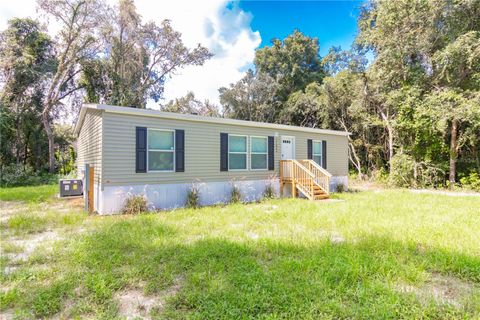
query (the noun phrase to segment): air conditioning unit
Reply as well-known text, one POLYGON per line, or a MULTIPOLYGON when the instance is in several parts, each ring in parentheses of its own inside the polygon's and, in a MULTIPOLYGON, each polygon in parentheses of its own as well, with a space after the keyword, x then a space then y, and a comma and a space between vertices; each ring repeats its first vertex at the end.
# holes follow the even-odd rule
POLYGON ((60 190, 60 197, 74 196, 78 196, 83 194, 83 181, 80 179, 61 179, 59 180, 60 190))

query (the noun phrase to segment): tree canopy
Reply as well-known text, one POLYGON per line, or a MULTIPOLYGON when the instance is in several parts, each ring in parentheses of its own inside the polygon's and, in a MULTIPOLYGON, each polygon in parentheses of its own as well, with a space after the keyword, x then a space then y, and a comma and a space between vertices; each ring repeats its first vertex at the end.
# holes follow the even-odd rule
MULTIPOLYGON (((480 1, 462 0, 371 0, 361 5, 356 40, 350 51, 333 46, 323 58, 319 53, 319 40, 296 30, 283 39, 273 39, 271 44, 255 51, 254 65, 240 80, 219 89, 221 108, 208 101, 199 101, 192 92, 160 106, 163 111, 197 114, 349 131, 349 157, 352 171, 359 176, 372 178, 385 177, 393 184, 401 186, 446 186, 479 178, 480 162, 480 1)), ((11 19, 6 30, 0 32, 0 75, 3 86, 0 93, 1 113, 1 167, 8 165, 68 171, 73 157, 67 145, 72 136, 64 128, 54 123, 61 111, 73 112, 82 102, 103 103, 144 108, 148 100, 159 101, 163 96, 165 81, 184 66, 203 64, 212 54, 200 45, 189 49, 167 19, 160 23, 144 22, 137 11, 133 0, 121 0, 112 8, 101 0, 38 0, 39 9, 47 18, 57 20, 60 26, 58 34, 49 37, 43 24, 33 19, 11 19)))
POLYGON ((349 131, 349 156, 352 167, 359 176, 375 177, 388 172, 390 183, 403 186, 444 185, 446 180, 452 185, 461 179, 480 172, 480 159, 478 151, 480 144, 480 81, 479 57, 480 51, 480 2, 464 0, 449 1, 439 0, 406 0, 390 1, 372 0, 362 6, 358 24, 358 35, 351 51, 333 47, 323 59, 318 55, 318 40, 304 35, 298 30, 283 40, 274 39, 271 45, 257 51, 255 59, 255 72, 250 71, 238 83, 220 89, 221 102, 227 116, 239 118, 349 131), (365 57, 373 54, 371 62, 365 57))

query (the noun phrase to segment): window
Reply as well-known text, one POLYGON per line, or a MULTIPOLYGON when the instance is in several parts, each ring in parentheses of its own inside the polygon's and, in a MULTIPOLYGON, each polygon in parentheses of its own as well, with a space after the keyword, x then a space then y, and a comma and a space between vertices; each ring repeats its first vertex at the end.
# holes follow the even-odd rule
POLYGON ((247 137, 245 136, 233 135, 229 135, 228 152, 229 159, 228 164, 229 170, 247 170, 247 137))
POLYGON ((322 141, 313 141, 313 160, 319 164, 321 167, 322 165, 322 141))
POLYGON ((253 137, 252 135, 250 143, 250 168, 253 170, 267 170, 268 154, 268 141, 267 137, 253 137))
POLYGON ((148 157, 147 162, 149 171, 174 171, 174 162, 175 146, 174 131, 166 130, 149 129, 147 141, 148 141, 148 157))

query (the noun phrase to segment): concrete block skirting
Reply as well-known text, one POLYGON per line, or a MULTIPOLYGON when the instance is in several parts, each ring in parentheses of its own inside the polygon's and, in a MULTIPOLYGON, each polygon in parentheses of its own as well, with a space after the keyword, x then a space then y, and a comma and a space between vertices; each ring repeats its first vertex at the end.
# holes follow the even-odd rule
MULTIPOLYGON (((119 213, 123 206, 127 198, 133 195, 145 195, 147 199, 148 205, 151 210, 160 209, 172 209, 182 207, 185 205, 188 190, 192 187, 192 183, 183 183, 179 184, 160 184, 138 185, 114 186, 105 186, 102 191, 100 188, 95 188, 95 210, 100 214, 112 214, 119 213)), ((254 180, 244 181, 202 182, 198 183, 200 205, 204 206, 224 203, 228 203, 233 185, 237 186, 241 192, 243 201, 250 202, 260 200, 263 196, 265 189, 268 185, 272 185, 278 196, 279 192, 279 183, 278 179, 268 179, 266 180, 254 180)), ((337 184, 342 183, 346 188, 348 185, 348 177, 343 176, 341 177, 332 177, 330 187, 333 192, 337 184)))

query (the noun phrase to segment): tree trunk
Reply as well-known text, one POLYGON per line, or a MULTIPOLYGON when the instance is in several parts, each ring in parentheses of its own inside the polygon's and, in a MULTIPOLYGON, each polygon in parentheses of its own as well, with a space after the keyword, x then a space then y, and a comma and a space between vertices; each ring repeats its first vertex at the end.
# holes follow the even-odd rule
POLYGON ((24 147, 23 164, 24 172, 26 169, 28 154, 28 145, 30 137, 30 130, 29 130, 25 138, 24 147))
POLYGON ((48 114, 44 112, 42 115, 42 121, 47 135, 49 147, 49 173, 53 173, 55 169, 55 165, 54 146, 54 137, 52 129, 48 118, 48 114))
POLYGON ((458 129, 458 120, 454 119, 452 121, 451 133, 450 150, 450 159, 449 163, 450 167, 449 176, 449 183, 450 181, 452 187, 455 182, 456 178, 456 166, 458 154, 458 141, 457 137, 458 129))
POLYGON ((349 154, 349 158, 351 162, 357 170, 359 179, 362 179, 363 177, 361 167, 361 163, 359 158, 356 152, 355 148, 352 143, 349 143, 350 150, 349 154), (353 154, 353 158, 352 156, 353 154))
MULTIPOLYGON (((359 179, 363 178, 361 167, 361 162, 353 144, 353 142, 350 136, 351 135, 348 135, 349 147, 349 159, 350 161, 354 166, 357 170, 359 179)), ((341 124, 345 131, 348 132, 347 126, 346 126, 344 121, 340 121, 341 124)))
POLYGON ((385 121, 388 138, 388 146, 387 144, 388 150, 388 158, 389 172, 391 175, 392 171, 392 161, 394 152, 393 149, 393 129, 389 122, 387 121, 385 121))
POLYGON ((16 163, 17 169, 20 165, 20 159, 21 141, 21 133, 20 135, 21 129, 20 121, 17 117, 16 124, 16 129, 17 133, 16 138, 16 148, 15 146, 16 152, 16 163))
POLYGON ((389 167, 389 172, 391 175, 392 171, 392 161, 394 153, 393 145, 394 135, 394 130, 389 118, 388 114, 386 114, 381 110, 380 109, 380 114, 384 122, 385 122, 385 126, 387 130, 388 136, 388 153, 389 159, 388 157, 389 167))
POLYGON ((394 153, 393 148, 393 129, 391 125, 387 122, 388 141, 389 155, 389 169, 390 175, 392 172, 392 161, 394 153))

